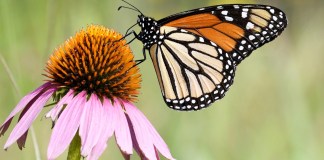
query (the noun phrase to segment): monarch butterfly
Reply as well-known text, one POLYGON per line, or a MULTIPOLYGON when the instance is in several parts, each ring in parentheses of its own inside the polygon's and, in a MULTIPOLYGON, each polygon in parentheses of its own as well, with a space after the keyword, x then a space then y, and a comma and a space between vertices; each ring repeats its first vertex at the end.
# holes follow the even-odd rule
POLYGON ((225 93, 233 83, 236 67, 241 61, 250 55, 252 51, 273 40, 282 32, 287 25, 287 20, 284 12, 277 8, 271 6, 254 4, 231 4, 212 6, 190 10, 178 13, 159 20, 154 19, 146 16, 131 4, 123 0, 126 3, 131 7, 125 6, 118 7, 131 9, 140 13, 137 22, 127 30, 125 37, 132 34, 135 36, 129 43, 136 39, 140 40, 144 44, 143 51, 144 58, 137 61, 137 65, 146 59, 145 50, 148 50, 156 72, 162 94, 167 105, 171 108, 177 110, 197 110, 205 108, 215 101, 224 97, 225 93), (141 31, 137 34, 134 30, 130 32, 128 31, 136 25, 140 25, 141 31))

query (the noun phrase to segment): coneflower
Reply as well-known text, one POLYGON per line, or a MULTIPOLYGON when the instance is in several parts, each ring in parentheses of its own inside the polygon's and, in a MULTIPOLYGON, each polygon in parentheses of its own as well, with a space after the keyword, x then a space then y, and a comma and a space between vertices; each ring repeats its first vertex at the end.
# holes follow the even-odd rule
POLYGON ((53 121, 54 125, 47 153, 48 159, 55 159, 67 148, 75 136, 79 136, 81 140, 81 146, 80 151, 82 156, 88 159, 98 159, 106 148, 108 139, 114 135, 117 143, 125 159, 129 159, 134 147, 142 159, 159 159, 158 151, 168 159, 173 159, 167 146, 155 129, 147 119, 133 104, 137 97, 138 91, 140 87, 141 78, 138 67, 135 64, 133 55, 125 40, 119 40, 123 37, 118 33, 101 26, 92 25, 79 32, 54 51, 47 63, 45 76, 49 78, 44 84, 32 92, 23 97, 5 121, 0 127, 0 135, 3 135, 7 130, 14 116, 21 111, 18 122, 11 133, 4 147, 6 149, 16 141, 21 149, 24 147, 29 128, 49 99, 53 97, 55 105, 45 116, 53 121))

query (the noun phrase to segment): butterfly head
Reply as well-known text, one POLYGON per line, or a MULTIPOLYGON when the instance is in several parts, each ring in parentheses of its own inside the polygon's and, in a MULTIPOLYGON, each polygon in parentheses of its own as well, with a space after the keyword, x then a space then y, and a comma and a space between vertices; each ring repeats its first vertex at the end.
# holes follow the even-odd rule
POLYGON ((141 31, 138 35, 138 39, 143 42, 145 48, 150 48, 152 44, 156 43, 158 41, 160 32, 160 28, 157 22, 157 21, 152 18, 144 16, 145 15, 139 15, 138 17, 137 24, 141 27, 141 31))

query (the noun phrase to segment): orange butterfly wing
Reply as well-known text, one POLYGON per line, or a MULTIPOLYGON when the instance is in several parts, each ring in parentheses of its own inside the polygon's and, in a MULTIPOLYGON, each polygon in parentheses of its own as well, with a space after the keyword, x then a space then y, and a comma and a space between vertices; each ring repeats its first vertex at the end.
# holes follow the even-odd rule
POLYGON ((238 64, 254 50, 277 37, 287 25, 287 21, 283 12, 275 7, 260 5, 225 5, 218 8, 212 7, 206 8, 198 13, 190 15, 191 11, 186 12, 171 16, 161 20, 163 26, 169 26, 184 29, 190 32, 208 39, 222 48, 222 49, 230 54, 236 65, 238 64), (170 21, 164 20, 166 19, 173 19, 170 21))
POLYGON ((212 41, 217 44, 221 47, 226 51, 228 52, 232 51, 235 46, 237 42, 234 40, 242 38, 244 35, 244 30, 241 28, 233 24, 227 23, 222 21, 214 15, 209 13, 202 13, 200 14, 194 15, 182 18, 179 19, 165 24, 165 26, 169 26, 173 27, 182 28, 187 30, 200 36, 202 36, 212 41))

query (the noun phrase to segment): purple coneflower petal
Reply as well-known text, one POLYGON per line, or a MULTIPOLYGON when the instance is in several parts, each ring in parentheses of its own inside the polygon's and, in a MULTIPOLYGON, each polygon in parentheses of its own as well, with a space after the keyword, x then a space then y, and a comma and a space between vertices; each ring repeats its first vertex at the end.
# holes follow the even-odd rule
POLYGON ((128 123, 130 127, 130 131, 132 139, 133 147, 134 149, 141 158, 142 159, 147 159, 142 151, 139 146, 135 135, 134 130, 133 124, 132 124, 130 119, 128 115, 126 115, 127 117, 128 123))
POLYGON ((57 88, 50 88, 39 96, 35 101, 32 105, 31 103, 30 109, 26 111, 24 115, 21 118, 11 133, 5 145, 4 146, 5 150, 7 148, 24 134, 28 129, 31 125, 33 121, 37 118, 37 116, 40 112, 44 106, 45 104, 56 89, 57 88))
POLYGON ((174 159, 171 154, 167 146, 163 140, 152 125, 142 113, 132 104, 128 102, 124 101, 124 105, 127 113, 133 125, 137 141, 141 150, 145 155, 149 159, 154 159, 153 156, 156 155, 155 150, 155 148, 164 156, 169 159, 174 159))
MULTIPOLYGON (((164 156, 169 159, 174 159, 171 154, 169 149, 167 145, 159 134, 146 117, 138 110, 137 109, 138 116, 141 116, 144 122, 145 121, 147 122, 145 123, 150 131, 150 134, 152 137, 153 142, 156 149, 164 156)), ((134 105, 133 108, 136 108, 134 105)))
POLYGON ((60 155, 67 147, 70 143, 75 135, 79 127, 80 121, 81 116, 84 109, 84 107, 86 99, 86 92, 80 92, 79 94, 75 96, 71 102, 72 103, 68 103, 66 107, 63 111, 58 119, 56 124, 53 129, 47 152, 48 159, 54 159, 60 155))
POLYGON ((13 117, 19 112, 26 107, 26 105, 40 93, 44 91, 47 87, 51 86, 51 83, 49 82, 47 82, 35 90, 23 97, 17 105, 10 114, 5 121, 0 127, 0 132, 1 130, 0 136, 4 134, 8 128, 11 122, 13 117))
POLYGON ((103 123, 105 123, 105 130, 104 129, 103 136, 103 142, 106 142, 113 134, 116 127, 116 125, 118 121, 115 119, 117 118, 115 108, 111 103, 109 99, 105 98, 104 97, 103 106, 106 119, 103 123), (108 123, 105 122, 110 122, 108 123), (104 140, 105 139, 107 140, 104 140))
MULTIPOLYGON (((155 148, 157 147, 154 147, 156 158, 158 160, 160 160, 159 154, 157 149, 155 148)), ((173 159, 172 158, 172 160, 173 160, 173 159)))
POLYGON ((116 141, 122 153, 127 155, 131 155, 133 153, 132 148, 133 146, 128 123, 126 118, 125 113, 118 100, 115 100, 114 107, 113 107, 115 111, 114 112, 116 113, 113 113, 117 116, 116 119, 117 122, 115 130, 115 135, 116 141))
POLYGON ((25 143, 27 138, 28 133, 28 129, 17 141, 17 142, 19 149, 23 150, 21 149, 25 147, 25 143))
POLYGON ((156 159, 153 142, 149 131, 145 121, 144 121, 142 117, 138 115, 137 110, 135 107, 126 102, 124 102, 124 107, 125 105, 126 112, 132 124, 134 131, 136 139, 138 143, 139 148, 144 155, 147 159, 152 160, 156 159))
POLYGON ((60 100, 55 107, 50 110, 45 116, 47 118, 51 117, 52 121, 55 121, 57 117, 61 111, 64 105, 65 104, 71 101, 71 99, 73 99, 75 91, 71 89, 70 89, 66 95, 61 99, 60 100))
POLYGON ((116 117, 114 113, 114 109, 110 101, 106 98, 104 98, 103 104, 103 108, 104 118, 101 122, 104 128, 100 131, 102 131, 100 135, 101 138, 98 141, 98 142, 93 148, 90 155, 86 158, 89 159, 98 159, 102 153, 103 153, 107 146, 107 142, 109 139, 113 134, 115 127, 116 121, 115 119, 116 117))
POLYGON ((105 126, 102 124, 104 124, 105 116, 104 110, 101 102, 99 98, 94 94, 92 94, 86 104, 82 115, 81 120, 79 131, 79 134, 81 138, 81 145, 82 143, 81 151, 81 155, 85 157, 90 153, 93 148, 98 142, 98 140, 102 137, 100 137, 105 126))

